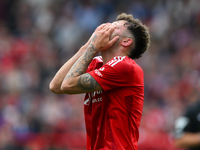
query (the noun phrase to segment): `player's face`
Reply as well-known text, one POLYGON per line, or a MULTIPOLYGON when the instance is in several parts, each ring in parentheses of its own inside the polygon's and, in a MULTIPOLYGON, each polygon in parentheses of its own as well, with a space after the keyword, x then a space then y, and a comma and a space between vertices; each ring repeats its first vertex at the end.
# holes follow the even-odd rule
POLYGON ((118 36, 122 37, 125 30, 127 30, 126 24, 127 25, 126 23, 128 22, 124 20, 118 20, 120 21, 116 21, 112 23, 112 24, 116 26, 115 30, 112 32, 114 33, 112 33, 110 38, 112 39, 114 36, 118 36))

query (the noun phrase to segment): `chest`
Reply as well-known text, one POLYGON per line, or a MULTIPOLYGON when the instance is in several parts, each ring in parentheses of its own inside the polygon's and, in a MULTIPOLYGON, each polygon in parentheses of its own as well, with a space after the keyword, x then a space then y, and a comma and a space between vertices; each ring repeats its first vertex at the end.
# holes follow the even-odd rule
POLYGON ((91 93, 87 93, 85 96, 84 103, 84 107, 85 111, 87 114, 91 114, 93 112, 94 114, 97 110, 100 111, 100 109, 102 106, 104 98, 103 99, 104 94, 103 90, 99 90, 101 91, 96 91, 91 93))

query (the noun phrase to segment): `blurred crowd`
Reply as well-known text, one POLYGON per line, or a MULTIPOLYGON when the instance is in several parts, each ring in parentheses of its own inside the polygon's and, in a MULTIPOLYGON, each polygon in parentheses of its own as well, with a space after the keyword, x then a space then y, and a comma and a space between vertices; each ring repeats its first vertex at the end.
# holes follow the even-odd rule
POLYGON ((151 35, 151 45, 148 51, 136 62, 144 69, 145 81, 145 97, 143 115, 140 130, 139 150, 178 150, 173 143, 173 135, 174 121, 183 111, 187 106, 198 98, 198 94, 196 90, 196 84, 200 78, 200 10, 200 1, 180 0, 155 0, 153 1, 145 0, 37 0, 2 0, 0 3, 0 150, 86 150, 85 127, 83 113, 83 99, 84 95, 57 95, 50 92, 49 86, 50 81, 61 66, 65 62, 85 43, 98 25, 105 22, 113 22, 119 13, 125 12, 133 14, 134 17, 139 19, 149 27, 151 35))

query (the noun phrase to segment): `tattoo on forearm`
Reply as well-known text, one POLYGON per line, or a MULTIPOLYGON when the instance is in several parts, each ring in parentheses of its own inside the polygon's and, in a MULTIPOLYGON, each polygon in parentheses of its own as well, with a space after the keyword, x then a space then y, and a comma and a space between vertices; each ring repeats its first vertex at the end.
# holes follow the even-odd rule
POLYGON ((75 63, 70 70, 66 76, 65 79, 66 80, 67 78, 76 77, 86 72, 86 70, 89 64, 93 58, 96 54, 97 53, 97 49, 92 45, 94 44, 90 44, 87 49, 82 55, 75 63))
POLYGON ((87 92, 88 91, 95 90, 99 85, 96 81, 90 74, 87 73, 83 75, 79 78, 77 85, 78 87, 86 91, 87 92))
POLYGON ((97 36, 96 33, 92 39, 92 44, 94 42, 97 36))

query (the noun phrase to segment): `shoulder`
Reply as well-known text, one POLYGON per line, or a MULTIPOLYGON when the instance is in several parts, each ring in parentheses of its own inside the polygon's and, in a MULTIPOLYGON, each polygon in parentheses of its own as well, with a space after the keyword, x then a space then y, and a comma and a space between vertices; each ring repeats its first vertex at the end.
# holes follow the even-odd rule
POLYGON ((103 64, 103 61, 101 56, 96 56, 96 58, 95 56, 88 67, 87 72, 92 71, 92 70, 100 68, 103 64))
POLYGON ((118 71, 126 73, 127 72, 133 72, 137 70, 141 70, 142 71, 141 67, 132 59, 126 56, 119 56, 115 57, 105 64, 107 65, 114 69, 118 70, 118 71))
POLYGON ((103 63, 102 57, 101 56, 97 56, 95 57, 94 57, 90 64, 91 65, 93 65, 97 63, 103 63))

